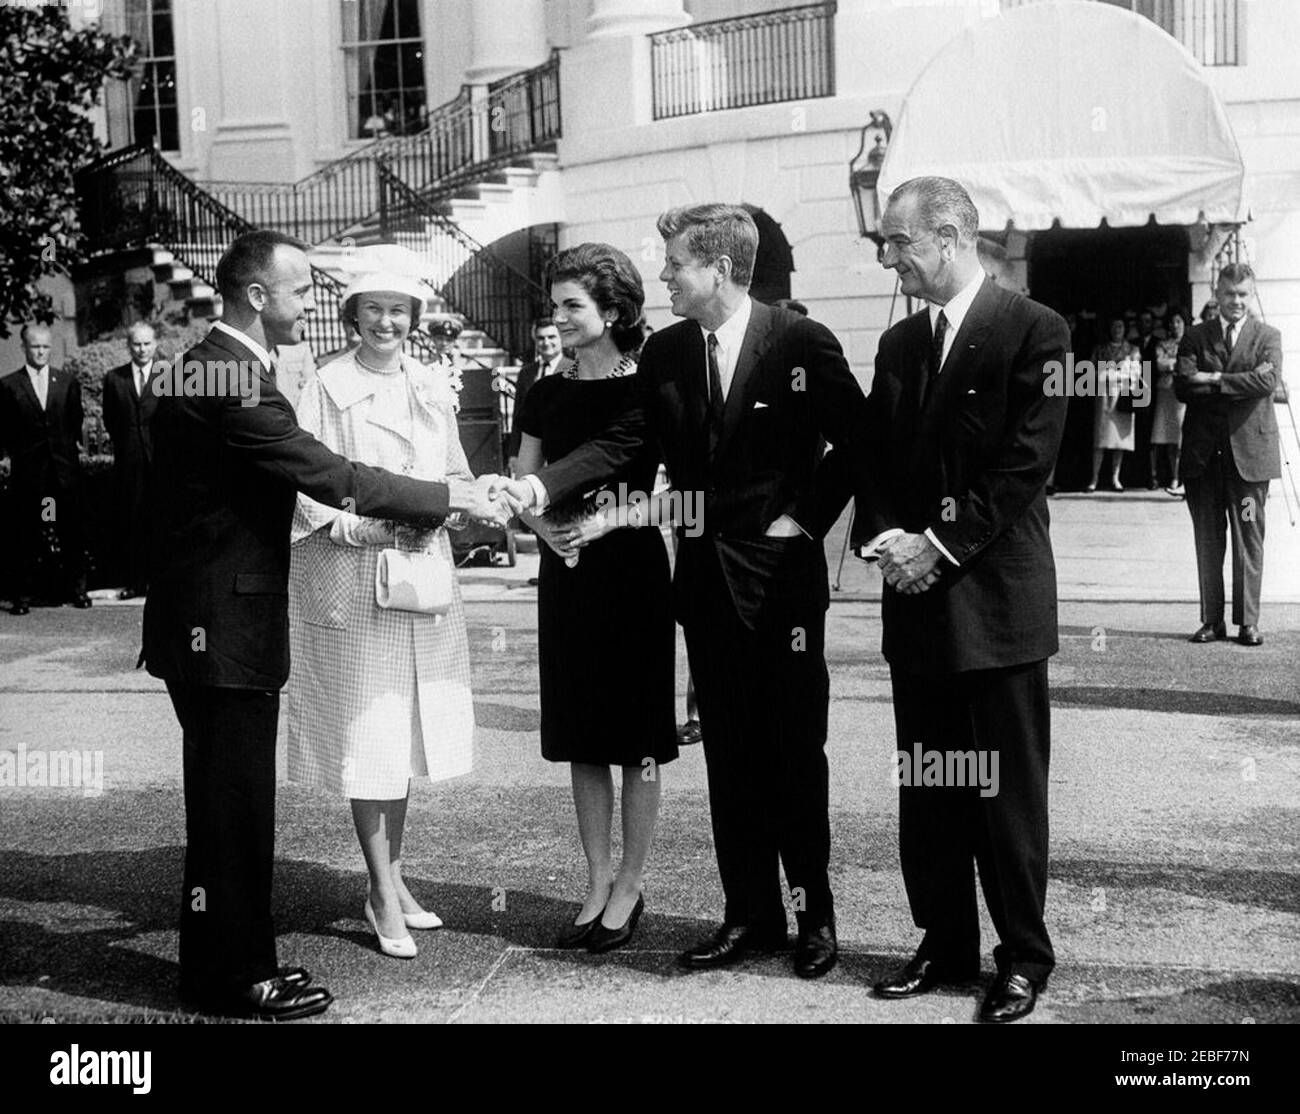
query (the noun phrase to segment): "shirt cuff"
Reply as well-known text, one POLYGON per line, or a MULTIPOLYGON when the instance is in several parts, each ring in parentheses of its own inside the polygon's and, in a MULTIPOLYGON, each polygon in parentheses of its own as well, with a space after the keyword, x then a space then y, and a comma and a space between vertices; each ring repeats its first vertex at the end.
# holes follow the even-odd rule
POLYGON ((540 515, 544 513, 549 502, 548 494, 544 485, 536 474, 528 474, 522 478, 533 489, 534 497, 534 505, 531 509, 535 514, 540 515))
POLYGON ((881 532, 869 541, 859 547, 859 556, 866 560, 878 560, 879 554, 875 551, 882 543, 905 532, 900 528, 892 528, 881 532))
POLYGON ((955 566, 961 567, 959 563, 942 544, 930 528, 924 530, 924 534, 946 559, 955 566))

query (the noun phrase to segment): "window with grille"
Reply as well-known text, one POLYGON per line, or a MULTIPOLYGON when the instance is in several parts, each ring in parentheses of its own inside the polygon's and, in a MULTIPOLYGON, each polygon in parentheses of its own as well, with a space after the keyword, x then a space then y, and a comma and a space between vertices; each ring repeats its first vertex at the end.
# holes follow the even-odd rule
POLYGON ((414 132, 422 127, 425 110, 424 47, 419 24, 419 0, 341 0, 343 24, 342 42, 345 58, 349 138, 371 139, 414 132))
POLYGON ((172 0, 125 0, 125 32, 140 45, 140 58, 137 76, 131 85, 132 134, 135 142, 150 142, 164 151, 180 151, 177 70, 174 41, 172 0))

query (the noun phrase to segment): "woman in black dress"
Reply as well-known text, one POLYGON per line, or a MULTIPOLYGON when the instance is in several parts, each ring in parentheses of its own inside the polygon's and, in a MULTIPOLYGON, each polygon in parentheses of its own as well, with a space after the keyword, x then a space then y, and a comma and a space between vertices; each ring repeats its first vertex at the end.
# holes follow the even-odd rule
MULTIPOLYGON (((574 923, 556 943, 603 952, 628 942, 643 910, 643 875, 657 817, 663 765, 677 756, 674 704, 675 629, 671 606, 669 565, 663 538, 642 513, 625 513, 628 502, 643 509, 652 491, 659 461, 649 446, 625 472, 579 502, 553 507, 543 517, 525 516, 543 543, 538 595, 542 754, 549 761, 569 762, 580 838, 589 866, 589 889, 574 923), (621 493, 625 511, 609 518, 642 529, 601 527, 597 538, 578 550, 564 539, 599 506, 605 508, 621 493), (622 766, 623 859, 616 874, 612 867, 611 836, 614 796, 610 765, 622 766)), ((533 473, 603 432, 632 400, 636 354, 644 334, 642 281, 628 257, 606 244, 583 244, 558 254, 547 275, 562 343, 576 353, 575 361, 532 386, 520 415, 519 475, 533 473)))

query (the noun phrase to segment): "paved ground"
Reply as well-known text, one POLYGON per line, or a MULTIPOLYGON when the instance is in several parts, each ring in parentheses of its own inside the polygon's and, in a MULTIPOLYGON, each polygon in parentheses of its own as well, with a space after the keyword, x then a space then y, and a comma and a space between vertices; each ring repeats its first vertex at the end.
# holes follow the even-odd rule
MULTIPOLYGON (((851 560, 829 618, 833 864, 844 962, 826 980, 802 983, 780 956, 707 976, 678 973, 673 954, 712 926, 719 909, 701 754, 694 748, 665 770, 664 809, 647 889, 648 911, 632 947, 601 958, 547 949, 554 932, 572 918, 583 877, 565 771, 539 759, 534 593, 526 583, 533 557, 511 570, 466 570, 479 730, 475 774, 458 782, 415 788, 409 822, 408 871, 415 892, 447 922, 408 964, 381 957, 360 918, 365 879, 345 804, 281 785, 276 903, 282 957, 320 972, 339 1000, 323 1021, 972 1021, 978 987, 893 1004, 872 999, 867 988, 916 944, 897 864, 895 791, 889 782, 893 732, 872 573, 851 560)), ((1061 576, 1063 652, 1053 661, 1052 863, 1048 913, 1061 964, 1031 1024, 1083 1022, 1292 1022, 1300 1020, 1300 531, 1289 526, 1280 500, 1271 505, 1263 648, 1185 643, 1197 620, 1186 508, 1169 499, 1143 496, 1056 499, 1052 509, 1061 576)), ((0 749, 102 751, 104 791, 0 787, 0 1014, 93 1018, 175 1010, 175 925, 183 837, 178 734, 162 684, 134 670, 140 612, 137 605, 98 606, 91 611, 37 610, 23 620, 0 614, 0 749)))

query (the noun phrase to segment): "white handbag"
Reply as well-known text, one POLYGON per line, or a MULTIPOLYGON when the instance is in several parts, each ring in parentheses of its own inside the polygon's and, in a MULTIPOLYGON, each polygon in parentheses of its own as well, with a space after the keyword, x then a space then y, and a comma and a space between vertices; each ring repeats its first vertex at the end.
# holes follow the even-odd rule
POLYGON ((375 585, 376 603, 380 608, 440 616, 448 613, 453 601, 453 572, 450 562, 437 553, 407 551, 389 548, 381 551, 377 560, 375 585))

